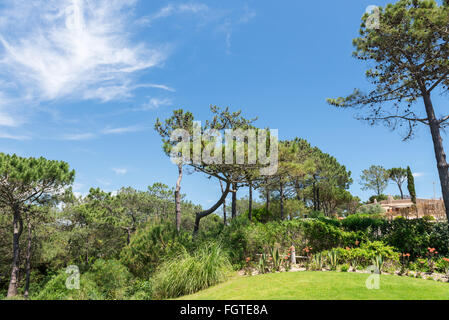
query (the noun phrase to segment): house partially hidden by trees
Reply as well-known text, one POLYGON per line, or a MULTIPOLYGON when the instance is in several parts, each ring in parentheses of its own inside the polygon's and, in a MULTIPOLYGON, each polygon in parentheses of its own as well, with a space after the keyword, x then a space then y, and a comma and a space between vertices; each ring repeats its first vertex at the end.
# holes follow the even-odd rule
POLYGON ((398 216, 402 216, 409 219, 420 218, 427 216, 435 217, 434 218, 439 221, 447 219, 446 218, 444 203, 442 199, 416 199, 416 205, 413 203, 411 198, 401 199, 396 200, 390 195, 387 200, 382 201, 378 202, 385 211, 385 212, 388 217, 393 218, 398 216))

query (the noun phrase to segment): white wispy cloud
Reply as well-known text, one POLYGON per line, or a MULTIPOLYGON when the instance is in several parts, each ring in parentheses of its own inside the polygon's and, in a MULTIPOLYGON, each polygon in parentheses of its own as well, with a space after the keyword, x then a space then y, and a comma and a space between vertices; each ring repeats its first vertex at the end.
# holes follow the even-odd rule
POLYGON ((181 4, 169 4, 161 8, 160 10, 153 14, 142 17, 138 21, 139 24, 147 25, 151 25, 155 21, 160 19, 169 17, 176 14, 190 13, 195 14, 202 14, 207 12, 210 10, 208 6, 204 4, 200 3, 185 3, 181 4))
POLYGON ((59 139, 63 140, 74 141, 89 140, 94 138, 98 136, 97 135, 92 133, 76 133, 72 134, 65 134, 59 139))
POLYGON ((0 68, 5 81, 10 81, 20 86, 16 92, 23 92, 37 100, 43 101, 71 97, 79 99, 98 99, 106 101, 131 97, 134 87, 134 73, 160 65, 167 58, 167 50, 161 47, 150 47, 146 44, 131 42, 127 23, 131 17, 131 13, 136 1, 132 0, 50 0, 46 1, 24 0, 9 0, 0 12, 0 42, 1 46, 0 59, 0 68))
MULTIPOLYGON (((59 140, 75 141, 88 140, 94 139, 99 137, 103 135, 115 135, 136 132, 143 131, 147 129, 145 126, 137 125, 122 127, 109 127, 105 128, 98 132, 94 133, 90 132, 65 134, 60 137, 59 140)), ((1 139, 1 133, 0 136, 1 139)))
POLYGON ((102 185, 106 186, 110 186, 112 183, 110 181, 99 178, 95 180, 97 181, 97 182, 102 185))
POLYGON ((412 174, 414 176, 412 177, 418 178, 423 176, 427 174, 423 172, 416 172, 412 174))
POLYGON ((128 169, 126 168, 115 168, 111 169, 113 170, 115 174, 120 175, 125 175, 128 171, 128 169))
POLYGON ((155 98, 151 98, 147 101, 149 102, 144 103, 141 107, 136 109, 138 111, 144 111, 157 109, 162 106, 167 106, 172 104, 172 100, 170 99, 163 99, 155 98))
POLYGON ((136 22, 140 25, 151 26, 159 20, 166 19, 173 16, 179 17, 180 15, 195 17, 199 26, 206 26, 216 32, 224 34, 225 39, 226 51, 229 55, 231 53, 232 39, 233 33, 239 25, 246 24, 256 17, 256 12, 247 5, 245 5, 241 9, 235 10, 219 9, 211 7, 203 3, 189 3, 169 4, 163 7, 153 14, 142 17, 136 22))
POLYGON ((0 139, 18 140, 21 141, 26 140, 30 140, 31 138, 31 137, 23 135, 17 135, 5 133, 0 133, 0 139))
POLYGON ((242 24, 246 24, 256 17, 256 12, 247 6, 245 6, 243 10, 242 9, 243 13, 235 17, 231 16, 226 18, 224 22, 220 25, 217 30, 225 34, 226 50, 227 54, 231 54, 232 40, 232 36, 234 31, 236 27, 242 24))
POLYGON ((106 135, 111 134, 120 134, 133 132, 137 132, 145 130, 146 128, 142 126, 137 125, 135 126, 123 127, 111 128, 107 128, 102 130, 101 133, 106 135))

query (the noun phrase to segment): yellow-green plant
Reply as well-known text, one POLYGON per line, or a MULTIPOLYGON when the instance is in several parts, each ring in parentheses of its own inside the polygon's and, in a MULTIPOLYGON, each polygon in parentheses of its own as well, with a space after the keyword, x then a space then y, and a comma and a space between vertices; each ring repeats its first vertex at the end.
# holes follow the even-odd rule
POLYGON ((315 266, 317 270, 322 270, 323 266, 323 257, 322 253, 316 253, 313 257, 314 266, 315 266))
POLYGON ((332 250, 328 252, 329 262, 331 270, 335 270, 337 269, 338 259, 338 251, 334 249, 332 249, 332 250))
POLYGON ((379 272, 380 273, 382 272, 383 264, 384 266, 384 261, 382 255, 378 255, 372 260, 374 265, 379 272))
POLYGON ((281 256, 279 252, 279 248, 277 247, 273 247, 271 251, 271 255, 273 268, 273 271, 280 271, 281 266, 282 264, 282 260, 281 256))
POLYGON ((259 273, 264 274, 268 271, 268 259, 266 254, 264 253, 263 252, 259 259, 259 263, 258 267, 259 269, 259 273))

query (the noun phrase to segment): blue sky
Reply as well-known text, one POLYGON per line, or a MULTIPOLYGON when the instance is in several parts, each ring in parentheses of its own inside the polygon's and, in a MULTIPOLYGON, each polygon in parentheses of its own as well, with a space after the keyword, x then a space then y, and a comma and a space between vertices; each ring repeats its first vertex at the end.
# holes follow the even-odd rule
MULTIPOLYGON (((412 142, 402 142, 400 134, 383 127, 371 127, 354 119, 352 111, 337 110, 327 105, 324 99, 348 94, 355 88, 368 88, 364 75, 366 65, 351 57, 352 39, 357 36, 361 17, 368 5, 384 5, 387 1, 282 1, 205 1, 201 2, 128 0, 55 0, 51 1, 1 0, 0 9, 0 148, 2 152, 67 161, 76 171, 75 191, 83 195, 92 187, 99 187, 110 192, 126 185, 142 189, 159 180, 171 186, 176 182, 177 170, 161 150, 160 138, 153 130, 154 119, 168 117, 175 108, 191 110, 199 121, 208 119, 210 103, 242 110, 249 117, 259 117, 258 126, 279 129, 280 139, 301 137, 334 156, 351 171, 354 181, 350 191, 366 200, 372 193, 360 190, 359 177, 362 170, 374 163, 388 167, 410 165, 414 173, 418 197, 433 197, 433 182, 437 182, 437 197, 441 195, 429 129, 421 126, 412 142)), ((217 199, 219 184, 198 173, 184 177, 182 190, 190 200, 207 206, 217 199)), ((437 110, 449 102, 445 97, 434 97, 437 110)), ((386 193, 397 194, 396 186, 390 185, 386 193)))

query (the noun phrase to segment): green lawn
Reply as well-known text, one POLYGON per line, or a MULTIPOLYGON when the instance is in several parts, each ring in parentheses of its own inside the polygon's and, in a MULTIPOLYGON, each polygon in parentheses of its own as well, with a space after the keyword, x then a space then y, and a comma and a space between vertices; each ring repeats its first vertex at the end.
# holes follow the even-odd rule
POLYGON ((284 272, 286 273, 269 274, 247 277, 236 277, 229 281, 194 294, 180 298, 192 300, 248 300, 252 299, 259 300, 274 300, 278 299, 293 300, 335 300, 342 299, 349 300, 353 299, 358 300, 392 299, 396 300, 415 299, 440 299, 449 300, 449 283, 445 283, 427 280, 387 275, 380 275, 380 288, 370 290, 366 288, 365 282, 370 274, 335 272, 284 272))

